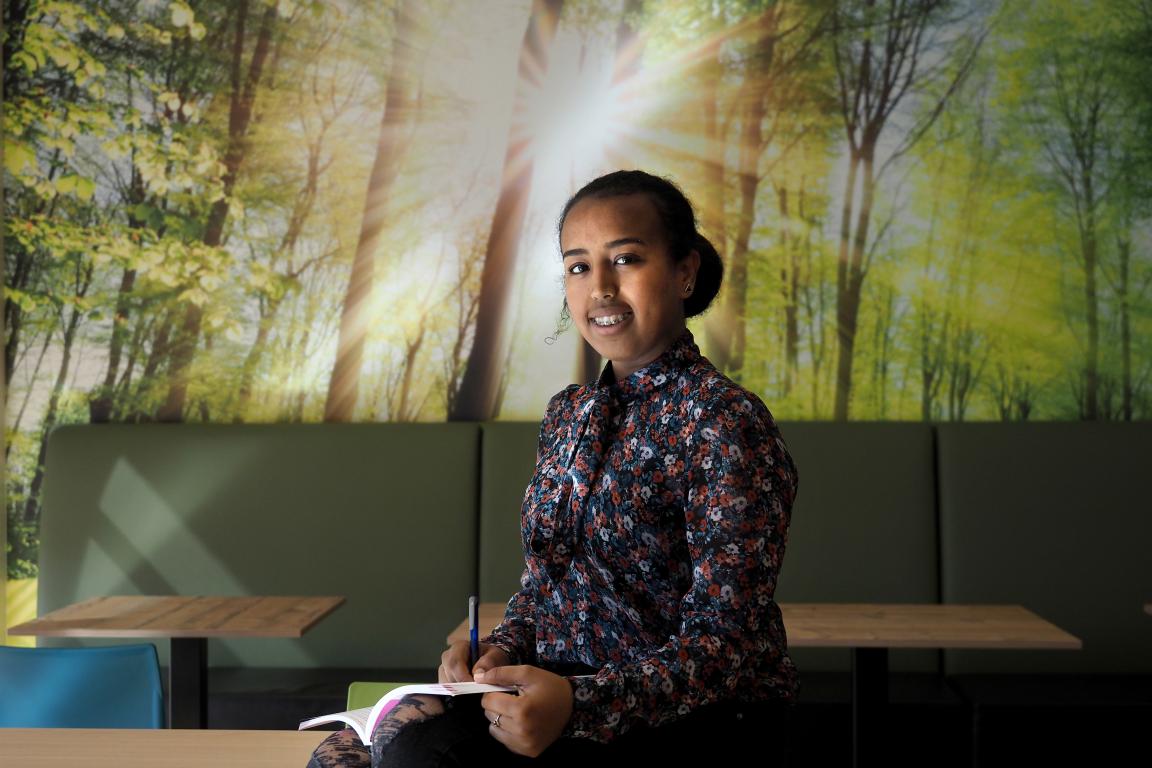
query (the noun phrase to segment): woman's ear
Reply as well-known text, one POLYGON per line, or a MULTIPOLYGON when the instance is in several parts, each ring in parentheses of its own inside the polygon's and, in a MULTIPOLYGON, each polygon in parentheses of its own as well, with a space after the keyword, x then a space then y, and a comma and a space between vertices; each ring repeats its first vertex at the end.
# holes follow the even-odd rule
POLYGON ((701 262, 701 258, 699 253, 696 249, 692 249, 688 255, 677 264, 677 272, 681 287, 686 289, 686 295, 690 295, 695 286, 696 278, 701 262))

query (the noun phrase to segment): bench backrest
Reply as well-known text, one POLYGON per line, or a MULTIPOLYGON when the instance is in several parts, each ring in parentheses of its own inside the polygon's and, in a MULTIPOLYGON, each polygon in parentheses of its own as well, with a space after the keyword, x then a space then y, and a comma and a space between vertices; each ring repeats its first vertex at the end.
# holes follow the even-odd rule
POLYGON ((524 565, 520 525, 520 516, 523 499, 534 470, 540 424, 536 422, 488 422, 483 425, 481 443, 481 464, 479 581, 481 600, 487 602, 506 602, 519 588, 519 581, 524 565))
MULTIPOLYGON (((935 603, 939 601, 937 541, 932 427, 915 423, 876 423, 782 422, 779 427, 799 472, 799 490, 792 514, 788 544, 778 585, 777 599, 781 602, 935 603)), ((848 669, 851 655, 840 649, 797 649, 792 653, 801 671, 848 669)), ((890 653, 892 669, 903 671, 931 671, 938 667, 938 655, 933 652, 900 650, 890 653)))
POLYGON ((295 425, 109 425, 65 427, 54 431, 49 442, 41 538, 40 613, 92 596, 116 594, 344 594, 348 602, 300 639, 211 641, 209 660, 213 666, 290 667, 435 668, 447 629, 458 623, 476 583, 476 511, 479 429, 475 424, 418 424, 295 425))
MULTIPOLYGON (((534 465, 538 422, 476 424, 240 425, 92 425, 60 428, 50 436, 41 535, 40 613, 91 596, 114 594, 343 594, 349 601, 301 640, 214 640, 209 660, 216 666, 434 668, 446 633, 463 616, 465 596, 477 588, 483 601, 503 601, 516 590, 523 563, 519 531, 519 508, 534 465)), ((947 672, 1152 672, 1152 619, 1142 609, 1152 597, 1152 519, 1145 480, 1152 450, 1149 424, 949 424, 788 422, 780 427, 799 469, 800 486, 777 596, 781 602, 878 602, 1021 603, 1085 640, 1083 652, 946 652, 947 672)), ((793 649, 802 670, 847 668, 848 654, 834 649, 793 649)), ((893 651, 893 669, 935 669, 937 653, 893 651)))
POLYGON ((948 673, 1152 673, 1152 618, 1142 608, 1152 597, 1152 506, 1148 481, 1152 467, 1152 431, 1147 424, 1097 423, 1041 423, 1001 424, 975 423, 938 426, 943 599, 953 603, 1019 603, 1082 639, 1084 649, 1074 652, 1053 651, 947 652, 945 658, 948 673))

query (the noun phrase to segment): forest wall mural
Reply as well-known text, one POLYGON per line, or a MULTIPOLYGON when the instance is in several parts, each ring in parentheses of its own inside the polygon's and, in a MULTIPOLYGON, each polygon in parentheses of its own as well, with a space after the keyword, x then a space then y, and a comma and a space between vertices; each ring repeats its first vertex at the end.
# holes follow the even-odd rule
POLYGON ((379 0, 4 0, 4 292, 8 575, 35 578, 44 439, 57 424, 96 422, 426 421, 539 418, 551 393, 596 374, 600 362, 560 320, 562 290, 555 221, 566 198, 586 180, 615 167, 637 167, 671 177, 685 189, 726 262, 726 284, 716 306, 692 326, 706 356, 765 400, 780 420, 1135 420, 1152 415, 1152 0, 379 0))

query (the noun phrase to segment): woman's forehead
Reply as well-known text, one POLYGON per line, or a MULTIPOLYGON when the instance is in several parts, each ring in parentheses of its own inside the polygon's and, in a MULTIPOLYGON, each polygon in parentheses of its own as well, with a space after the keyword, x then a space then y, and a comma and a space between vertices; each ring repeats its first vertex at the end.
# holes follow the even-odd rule
POLYGON ((664 239, 660 218, 655 206, 647 195, 640 193, 623 196, 585 198, 573 206, 565 220, 560 236, 561 242, 566 243, 571 240, 600 239, 607 241, 623 238, 637 238, 649 242, 664 239))

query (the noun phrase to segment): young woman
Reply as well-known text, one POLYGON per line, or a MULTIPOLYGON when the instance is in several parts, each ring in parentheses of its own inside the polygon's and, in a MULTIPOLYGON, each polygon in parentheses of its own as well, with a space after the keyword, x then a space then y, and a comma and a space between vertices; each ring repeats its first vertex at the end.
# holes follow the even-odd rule
POLYGON ((536 468, 521 511, 525 566, 520 590, 509 600, 503 622, 481 644, 481 656, 469 669, 467 642, 446 649, 439 672, 442 683, 466 680, 517 686, 518 693, 410 701, 394 722, 378 729, 371 762, 381 766, 584 765, 590 760, 686 763, 750 750, 782 759, 797 682, 774 592, 797 485, 796 470, 770 414, 760 399, 723 376, 699 353, 685 320, 706 310, 720 288, 723 266, 713 246, 697 232, 692 205, 672 182, 640 171, 618 171, 591 181, 568 201, 559 223, 567 313, 583 337, 608 361, 596 383, 569 387, 552 398, 541 426, 536 468))

